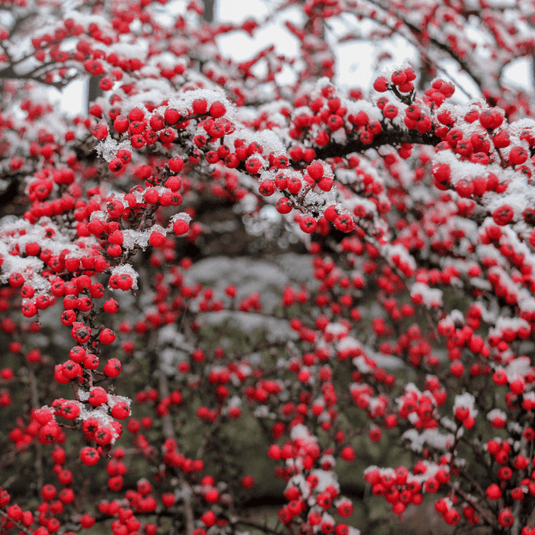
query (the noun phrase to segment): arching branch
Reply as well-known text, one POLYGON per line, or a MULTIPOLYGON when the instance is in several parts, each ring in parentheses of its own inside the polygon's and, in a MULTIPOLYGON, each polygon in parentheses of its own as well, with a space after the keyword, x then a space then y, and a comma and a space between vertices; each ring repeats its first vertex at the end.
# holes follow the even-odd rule
POLYGON ((365 144, 359 139, 350 140, 347 144, 343 144, 332 143, 320 149, 316 149, 316 158, 323 159, 338 157, 343 157, 354 152, 363 152, 369 149, 377 149, 383 145, 398 146, 404 143, 435 146, 442 142, 440 138, 433 134, 420 134, 417 132, 406 132, 386 130, 375 136, 371 144, 365 144))

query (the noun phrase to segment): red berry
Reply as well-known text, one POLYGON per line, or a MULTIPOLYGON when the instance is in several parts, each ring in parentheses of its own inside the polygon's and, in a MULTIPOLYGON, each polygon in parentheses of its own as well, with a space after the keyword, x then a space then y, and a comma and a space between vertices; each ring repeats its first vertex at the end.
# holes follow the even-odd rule
POLYGON ((378 77, 375 81, 373 85, 374 90, 378 92, 385 92, 387 89, 388 80, 384 77, 378 77))
POLYGON ((383 113, 386 119, 392 119, 396 117, 398 113, 398 109, 395 105, 391 104, 389 104, 383 108, 383 113))
POLYGON ((510 510, 504 509, 506 510, 502 510, 498 516, 498 522, 504 527, 510 527, 514 522, 514 517, 510 510))
POLYGON ((109 344, 113 343, 114 340, 115 342, 116 337, 115 333, 110 329, 109 328, 105 328, 100 334, 99 339, 102 344, 109 344))
POLYGON ((514 216, 514 212, 512 208, 508 205, 504 205, 499 208, 495 210, 492 214, 494 221, 497 225, 504 226, 508 224, 512 220, 514 216))
POLYGON ((121 371, 121 362, 116 358, 111 358, 106 364, 103 370, 107 377, 116 377, 120 375, 121 371))
POLYGON ((121 115, 119 115, 114 121, 113 125, 116 132, 120 133, 124 133, 128 130, 130 122, 129 121, 125 116, 121 115))
POLYGON ((192 104, 192 110, 194 114, 199 115, 205 114, 207 111, 208 107, 206 99, 202 98, 204 99, 195 99, 192 104))
POLYGON ((141 121, 144 119, 145 115, 143 111, 139 108, 134 108, 129 112, 128 119, 131 121, 141 121))
POLYGON ((347 446, 342 450, 341 454, 341 458, 346 461, 350 462, 356 459, 356 455, 354 450, 351 446, 347 446))
POLYGON ((491 484, 486 490, 487 497, 491 500, 499 500, 502 495, 501 491, 498 485, 496 484, 491 484))
POLYGON ((108 313, 113 314, 114 314, 118 311, 120 307, 118 302, 115 299, 111 298, 110 299, 106 301, 103 305, 103 310, 108 313))
POLYGON ((98 124, 93 130, 93 136, 97 139, 101 140, 106 138, 108 135, 108 129, 106 125, 104 124, 98 124))
POLYGON ((124 167, 124 163, 121 159, 116 157, 111 160, 108 166, 111 172, 118 172, 124 167))
POLYGON ((224 105, 220 102, 215 101, 210 107, 209 111, 210 115, 214 118, 218 118, 223 117, 226 113, 226 109, 224 105))
POLYGON ((111 414, 115 419, 121 420, 126 418, 130 416, 130 410, 129 405, 125 402, 120 402, 118 403, 117 403, 112 407, 111 414))
POLYGON ((106 391, 101 387, 95 387, 91 389, 90 394, 88 400, 90 404, 94 407, 99 406, 107 402, 108 398, 106 391))
POLYGON ((173 226, 173 232, 177 235, 183 235, 188 233, 190 228, 189 221, 186 220, 181 218, 179 218, 174 221, 173 226))
POLYGON ((444 519, 448 525, 454 525, 458 524, 460 520, 460 516, 458 512, 454 509, 449 509, 444 515, 444 519))
POLYGON ((97 463, 100 457, 96 449, 91 447, 86 447, 81 450, 80 457, 83 463, 88 466, 91 466, 97 463))
POLYGON ((169 108, 165 110, 164 115, 165 121, 169 124, 174 124, 179 121, 180 115, 177 110, 175 110, 171 108, 169 108))
POLYGON ((392 83, 396 84, 394 85, 399 85, 404 84, 407 80, 407 76, 405 72, 401 70, 396 70, 391 76, 392 83))
POLYGON ((514 165, 519 165, 525 162, 529 156, 527 151, 521 147, 515 147, 511 149, 509 156, 509 162, 514 165))
POLYGON ((153 231, 150 236, 149 238, 149 242, 151 246, 156 247, 160 247, 164 244, 166 239, 165 235, 160 232, 156 231, 153 231))
POLYGON ((309 175, 314 181, 317 181, 324 176, 324 170, 323 165, 319 162, 315 162, 311 164, 306 168, 309 175))
POLYGON ((16 288, 20 287, 24 284, 25 280, 23 276, 19 273, 12 273, 9 277, 9 283, 11 287, 16 288))
POLYGON ((183 159, 177 156, 172 157, 168 162, 169 169, 174 173, 179 173, 182 171, 184 164, 183 159))
POLYGON ((314 232, 317 226, 317 223, 315 219, 311 216, 306 216, 301 219, 300 223, 300 227, 302 231, 306 233, 310 233, 314 232))
POLYGON ((510 138, 508 132, 504 130, 503 130, 494 136, 493 141, 495 147, 499 149, 502 148, 509 146, 510 142, 510 138))

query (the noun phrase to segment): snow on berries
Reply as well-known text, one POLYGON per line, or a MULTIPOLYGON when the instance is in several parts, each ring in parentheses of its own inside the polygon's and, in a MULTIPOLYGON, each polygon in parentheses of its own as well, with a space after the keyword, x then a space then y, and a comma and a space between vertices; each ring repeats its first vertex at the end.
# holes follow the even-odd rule
POLYGON ((131 289, 135 290, 138 288, 137 283, 138 275, 131 265, 126 264, 124 265, 119 265, 112 269, 109 281, 109 286, 114 289, 119 289, 125 291, 131 290, 131 289))
MULTIPOLYGON (((325 20, 338 39, 338 20, 371 20, 381 29, 366 36, 385 41, 394 29, 404 34, 406 14, 393 4, 388 11, 359 4, 300 5, 285 26, 299 44, 296 58, 268 46, 240 63, 228 57, 218 36, 244 31, 253 36, 259 23, 251 19, 237 25, 205 26, 200 2, 190 2, 179 15, 144 2, 105 14, 83 5, 78 12, 49 11, 37 33, 32 22, 0 30, 7 75, 1 121, 4 215, 0 225, 0 324, 6 359, 0 374, 0 400, 6 445, 0 464, 9 471, 14 462, 31 479, 0 490, 0 513, 20 531, 54 533, 109 521, 114 532, 155 534, 173 527, 189 533, 264 529, 240 514, 255 484, 241 440, 240 425, 257 425, 255 448, 282 482, 283 500, 277 514, 283 531, 352 535, 353 501, 345 496, 345 463, 372 464, 375 448, 411 451, 401 466, 389 453, 384 467, 370 466, 362 474, 372 500, 386 501, 381 514, 402 516, 431 494, 437 518, 458 529, 519 530, 528 535, 535 485, 531 477, 535 372, 530 356, 535 320, 535 200, 534 177, 535 124, 531 117, 529 90, 503 85, 502 69, 525 56, 534 35, 528 11, 509 5, 506 16, 492 5, 468 14, 445 5, 408 2, 428 51, 421 66, 441 73, 444 48, 478 87, 479 99, 469 99, 457 85, 401 63, 373 76, 370 89, 339 89, 332 83, 337 58, 323 34, 325 20), (68 118, 50 105, 38 84, 60 86, 74 76, 94 76, 103 93, 78 117, 68 118), (30 86, 20 56, 26 53, 35 65, 30 86), (229 461, 221 470, 213 456, 229 461)), ((42 10, 31 1, 12 9, 14 18, 42 10)))

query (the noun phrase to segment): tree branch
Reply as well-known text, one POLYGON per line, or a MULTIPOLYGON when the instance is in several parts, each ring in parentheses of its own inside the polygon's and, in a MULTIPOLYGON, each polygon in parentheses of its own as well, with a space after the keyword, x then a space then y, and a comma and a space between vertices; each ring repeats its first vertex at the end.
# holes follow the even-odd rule
MULTIPOLYGON (((483 80, 477 75, 473 71, 468 63, 462 59, 446 44, 441 42, 437 39, 429 35, 428 35, 429 42, 448 55, 460 65, 464 72, 468 74, 477 85, 480 88, 484 86, 483 80)), ((368 0, 371 4, 384 10, 395 17, 414 34, 421 35, 421 31, 418 27, 407 20, 397 13, 392 13, 391 6, 385 7, 379 0, 368 0)), ((416 43, 412 42, 406 35, 403 36, 422 51, 426 59, 431 60, 425 51, 425 50, 416 43)), ((396 29, 391 29, 397 33, 399 33, 396 29)))
MULTIPOLYGON (((193 535, 195 527, 193 511, 191 503, 192 491, 191 487, 181 472, 180 477, 181 484, 183 488, 182 496, 184 507, 184 513, 186 521, 186 535, 193 535)), ((166 438, 175 440, 174 428, 171 416, 169 412, 168 412, 162 416, 163 431, 166 438)), ((166 375, 162 369, 158 370, 159 380, 159 389, 161 398, 167 398, 169 395, 169 388, 166 375)))
POLYGON ((338 157, 343 157, 354 152, 364 152, 369 149, 376 149, 384 145, 390 145, 395 146, 404 143, 437 146, 442 140, 437 136, 429 133, 421 134, 415 131, 414 132, 385 130, 375 136, 371 144, 365 144, 359 139, 354 139, 343 145, 335 143, 330 144, 322 148, 316 149, 316 158, 323 159, 338 157))
POLYGON ((9 520, 22 532, 27 535, 31 535, 34 533, 28 528, 27 528, 19 522, 15 521, 8 517, 7 513, 3 512, 5 511, 0 510, 0 514, 4 519, 9 520))
POLYGON ((243 519, 239 519, 231 523, 235 524, 239 524, 256 529, 257 530, 264 533, 269 533, 275 535, 280 535, 280 532, 268 527, 268 526, 253 522, 253 521, 243 519))
MULTIPOLYGON (((37 493, 43 486, 43 474, 42 451, 42 445, 37 439, 35 442, 36 455, 34 463, 36 474, 37 493)), ((32 368, 28 366, 28 371, 30 383, 31 399, 33 408, 37 409, 41 407, 39 400, 38 390, 36 378, 32 368)))

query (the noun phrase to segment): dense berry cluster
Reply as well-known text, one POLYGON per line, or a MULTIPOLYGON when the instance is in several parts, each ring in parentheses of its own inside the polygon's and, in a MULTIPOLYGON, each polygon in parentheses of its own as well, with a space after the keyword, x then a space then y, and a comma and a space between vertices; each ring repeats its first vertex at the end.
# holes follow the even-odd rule
POLYGON ((6 27, 0 31, 0 72, 5 80, 0 115, 0 161, 4 190, 0 234, 0 337, 5 349, 0 376, 0 533, 71 534, 103 525, 115 535, 180 533, 210 535, 248 532, 355 535, 355 501, 346 497, 339 477, 346 467, 367 462, 357 484, 399 517, 431 496, 437 516, 450 526, 485 527, 496 533, 533 534, 535 410, 535 123, 528 94, 504 86, 499 77, 506 63, 535 52, 534 11, 530 1, 499 7, 490 2, 356 2, 349 0, 306 0, 274 8, 299 10, 301 23, 285 25, 301 46, 299 61, 266 48, 245 63, 230 61, 218 50, 216 37, 232 32, 255 34, 261 22, 205 25, 201 3, 193 0, 178 14, 163 0, 115 0, 104 11, 98 3, 81 3, 76 10, 47 1, 1 1, 6 27), (414 46, 422 64, 378 74, 369 95, 358 89, 343 92, 332 83, 336 59, 325 35, 329 22, 342 17, 373 21, 361 35, 376 42, 398 33, 414 46), (273 264, 217 258, 215 277, 206 263, 221 224, 205 215, 224 206, 273 241, 273 227, 279 226, 281 244, 299 244, 296 265, 282 275, 273 264), (284 497, 275 528, 249 519, 243 510, 258 483, 242 455, 247 435, 256 436, 255 455, 270 466, 284 497), (73 78, 88 74, 96 78, 101 92, 85 116, 65 117, 49 105, 39 88, 44 84, 61 88, 73 78), (461 100, 455 83, 436 76, 445 50, 481 90, 481 99, 461 100), (373 466, 369 452, 385 444, 401 453, 395 467, 373 466), (279 79, 285 68, 297 75, 289 85, 279 79))

